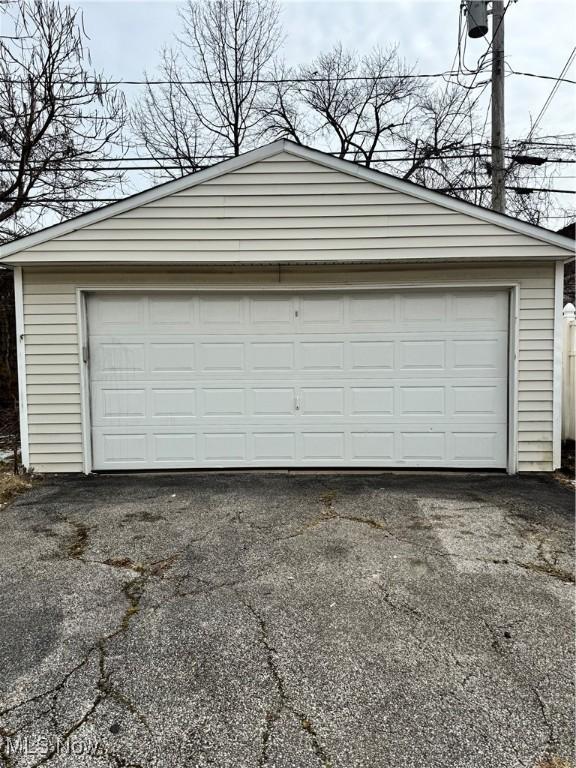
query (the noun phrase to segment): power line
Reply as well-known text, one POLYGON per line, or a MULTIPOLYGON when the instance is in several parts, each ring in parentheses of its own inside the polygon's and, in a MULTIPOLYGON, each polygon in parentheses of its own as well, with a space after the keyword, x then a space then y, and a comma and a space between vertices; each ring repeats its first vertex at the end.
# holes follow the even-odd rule
POLYGON ((519 71, 511 69, 509 74, 529 77, 542 79, 547 80, 556 81, 560 83, 572 84, 576 84, 576 80, 574 80, 562 77, 556 77, 552 76, 519 71))
MULTIPOLYGON (((372 76, 347 76, 332 78, 315 77, 311 78, 240 79, 233 81, 238 84, 254 85, 298 84, 315 83, 331 83, 345 81, 369 81, 367 82, 402 78, 407 79, 422 79, 443 78, 460 75, 473 77, 477 76, 478 72, 447 71, 443 72, 372 76)), ((70 80, 52 80, 53 85, 91 85, 100 87, 104 86, 108 87, 126 85, 142 86, 171 85, 226 85, 227 81, 187 80, 121 80, 96 79, 70 80)), ((526 72, 520 72, 513 70, 510 74, 546 79, 576 85, 576 80, 526 72)), ((24 79, 12 78, 0 78, 0 83, 18 84, 27 85, 28 81, 24 79)), ((462 87, 471 87, 471 86, 458 83, 462 87)))
POLYGON ((574 47, 563 68, 558 79, 552 88, 549 95, 536 119, 533 124, 527 138, 528 142, 531 139, 536 129, 538 124, 547 110, 554 96, 559 88, 563 75, 567 72, 573 61, 576 55, 576 47, 574 47))
MULTIPOLYGON (((37 197, 27 201, 27 207, 41 204, 52 203, 111 203, 121 201, 127 198, 84 198, 44 197, 37 197)), ((568 189, 558 189, 542 187, 535 187, 517 185, 513 186, 507 186, 506 189, 521 194, 530 194, 534 192, 540 192, 564 194, 576 194, 576 190, 568 189)), ((489 190, 491 185, 479 185, 461 186, 457 185, 443 188, 428 187, 429 190, 441 193, 445 193, 453 191, 489 190)), ((10 203, 18 198, 13 197, 9 197, 4 200, 10 203)))
MULTIPOLYGON (((119 157, 108 157, 98 158, 98 162, 133 161, 138 162, 150 159, 157 161, 182 159, 175 155, 126 155, 119 157)), ((575 149, 572 144, 537 141, 529 141, 522 139, 508 140, 505 145, 509 151, 517 151, 519 146, 527 143, 531 145, 548 147, 555 150, 560 148, 575 149)), ((480 149, 491 150, 490 141, 478 141, 480 142, 463 143, 459 145, 458 150, 470 149, 474 151, 480 149)), ((219 160, 230 159, 233 155, 222 153, 210 153, 202 156, 202 159, 210 159, 219 160)), ((376 149, 376 154, 405 154, 406 150, 401 148, 376 149)), ((574 160, 562 158, 547 158, 547 162, 575 162, 574 160)), ((90 160, 90 158, 67 158, 67 162, 74 161, 81 162, 90 160)), ((468 155, 459 152, 453 154, 449 157, 467 157, 468 155)), ((12 160, 5 158, 0 158, 0 162, 8 163, 12 160)), ((356 150, 348 150, 346 154, 356 154, 356 150)), ((571 134, 558 134, 559 137, 573 135, 571 134)), ((338 151, 325 154, 339 155, 338 151)))
MULTIPOLYGON (((189 169, 193 167, 193 163, 182 158, 182 162, 174 165, 172 161, 179 160, 179 158, 151 158, 157 165, 120 165, 113 167, 98 164, 86 165, 80 165, 66 168, 66 170, 79 170, 92 172, 103 171, 109 172, 120 171, 157 171, 180 170, 190 173, 189 169)), ((491 156, 485 153, 457 154, 441 154, 426 158, 427 162, 450 160, 458 159, 462 160, 487 159, 491 156)), ((376 156, 376 162, 396 163, 413 161, 415 157, 411 156, 381 158, 376 156)), ((52 165, 39 165, 31 164, 27 166, 27 170, 36 170, 43 167, 48 171, 55 171, 61 169, 57 161, 52 165)), ((544 158, 542 163, 569 164, 576 164, 576 160, 556 158, 544 158)), ((4 172, 10 172, 10 168, 18 168, 19 164, 14 161, 1 161, 5 170, 0 170, 0 174, 4 172)), ((125 159, 119 158, 113 159, 109 158, 102 161, 123 163, 125 159)), ((194 167, 196 171, 203 170, 212 166, 209 165, 199 165, 194 167)), ((516 157, 507 155, 506 159, 514 161, 516 157)), ((149 158, 137 158, 143 163, 149 158)), ((559 175, 558 178, 570 178, 572 177, 559 175)), ((223 159, 232 159, 231 155, 223 159)), ((80 158, 79 162, 83 162, 80 158)))
MULTIPOLYGON (((564 194, 576 194, 576 190, 568 189, 559 189, 543 187, 533 187, 518 185, 513 186, 506 186, 507 190, 513 191, 519 194, 530 194, 534 192, 540 192, 564 194)), ((475 186, 452 186, 444 188, 429 188, 433 191, 443 192, 444 193, 452 191, 462 191, 487 190, 491 188, 491 185, 479 185, 475 186)))

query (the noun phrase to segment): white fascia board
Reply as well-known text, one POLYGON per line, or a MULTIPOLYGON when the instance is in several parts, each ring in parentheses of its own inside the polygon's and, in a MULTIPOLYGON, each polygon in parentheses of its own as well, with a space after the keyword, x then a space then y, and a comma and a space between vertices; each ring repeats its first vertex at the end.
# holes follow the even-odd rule
MULTIPOLYGON (((167 182, 127 198, 53 226, 0 247, 0 260, 5 260, 15 254, 77 230, 198 185, 284 152, 305 160, 383 187, 501 227, 567 250, 574 253, 574 243, 567 238, 502 214, 471 204, 402 180, 377 170, 360 166, 352 162, 336 158, 319 150, 296 144, 285 139, 280 139, 266 146, 249 152, 183 178, 167 182)), ((559 257, 555 254, 550 257, 555 260, 559 257)), ((17 259, 11 263, 20 263, 17 259)))
POLYGON ((350 256, 336 256, 328 250, 326 257, 306 257, 299 259, 292 256, 271 258, 268 253, 261 259, 238 252, 231 252, 229 256, 209 259, 204 255, 198 257, 183 252, 181 255, 160 256, 155 253, 148 255, 136 251, 133 259, 124 258, 111 260, 96 252, 90 259, 83 257, 81 261, 71 258, 55 260, 47 258, 44 254, 15 256, 13 263, 18 266, 43 268, 48 267, 88 267, 97 265, 134 267, 140 265, 185 266, 204 267, 208 268, 241 266, 272 267, 280 264, 288 266, 316 265, 399 265, 444 263, 449 264, 531 263, 558 262, 558 254, 547 255, 494 257, 480 256, 463 256, 461 252, 453 256, 447 256, 445 252, 436 256, 396 256, 384 257, 377 255, 373 257, 364 255, 358 257, 350 256))

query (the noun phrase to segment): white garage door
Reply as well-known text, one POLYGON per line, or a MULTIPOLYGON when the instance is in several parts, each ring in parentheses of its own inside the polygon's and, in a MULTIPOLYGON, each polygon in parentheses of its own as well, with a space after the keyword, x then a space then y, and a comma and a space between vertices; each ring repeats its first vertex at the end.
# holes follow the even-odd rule
POLYGON ((88 300, 93 458, 94 469, 118 469, 270 466, 506 467, 507 447, 508 293, 501 291, 446 291, 358 292, 337 293, 263 294, 208 293, 94 294, 88 300))

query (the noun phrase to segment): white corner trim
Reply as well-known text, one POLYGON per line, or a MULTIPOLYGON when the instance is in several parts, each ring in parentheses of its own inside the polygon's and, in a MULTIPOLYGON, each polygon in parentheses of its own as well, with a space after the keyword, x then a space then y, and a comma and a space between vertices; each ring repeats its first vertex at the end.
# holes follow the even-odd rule
POLYGON ((512 475, 518 472, 518 422, 519 418, 518 405, 519 376, 518 372, 519 362, 519 318, 520 296, 520 285, 516 284, 510 287, 509 302, 509 349, 508 372, 508 459, 507 472, 512 475))
POLYGON ((86 293, 78 288, 76 294, 78 333, 78 348, 80 376, 82 447, 83 474, 89 474, 92 470, 92 439, 90 405, 90 385, 89 360, 84 353, 84 349, 88 350, 89 341, 87 319, 86 293))
POLYGON ((248 152, 193 174, 167 182, 96 210, 44 229, 0 247, 0 260, 43 243, 136 208, 193 187, 284 152, 288 154, 374 184, 504 228, 561 248, 573 254, 574 242, 565 237, 503 214, 492 211, 398 178, 375 169, 360 166, 353 162, 337 158, 322 151, 294 143, 285 139, 280 139, 265 146, 248 152))
POLYGON ((553 471, 561 466, 562 411, 562 368, 563 346, 563 297, 564 275, 564 261, 557 261, 555 266, 554 321, 553 378, 553 471))
POLYGON ((30 469, 29 444, 28 417, 27 394, 25 349, 25 337, 22 267, 14 267, 14 286, 16 333, 19 408, 20 441, 21 449, 21 462, 26 469, 30 469))

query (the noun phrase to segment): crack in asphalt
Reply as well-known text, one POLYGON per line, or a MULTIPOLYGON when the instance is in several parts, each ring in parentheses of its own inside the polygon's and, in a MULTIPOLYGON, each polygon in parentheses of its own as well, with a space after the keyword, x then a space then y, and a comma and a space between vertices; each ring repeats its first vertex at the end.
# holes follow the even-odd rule
POLYGON ((277 650, 272 644, 270 640, 267 623, 259 611, 242 595, 236 589, 234 591, 239 601, 253 616, 258 624, 260 635, 259 640, 265 651, 266 662, 277 693, 277 702, 273 709, 269 710, 266 714, 261 740, 261 750, 258 762, 259 768, 263 768, 268 763, 270 740, 274 732, 275 726, 283 712, 287 711, 296 717, 302 730, 307 734, 312 750, 323 768, 332 768, 332 761, 322 744, 310 717, 296 708, 291 702, 286 690, 285 683, 276 662, 278 654, 277 650))
MULTIPOLYGON (((107 667, 108 642, 129 630, 131 622, 138 615, 146 588, 153 577, 161 578, 179 555, 145 564, 133 562, 129 557, 117 557, 102 561, 86 558, 91 528, 81 522, 65 519, 66 523, 74 529, 65 550, 69 559, 89 565, 105 566, 130 571, 132 577, 120 586, 127 605, 116 628, 93 644, 81 661, 66 673, 62 680, 50 689, 0 711, 0 716, 51 696, 51 705, 43 714, 54 714, 60 693, 71 678, 88 664, 95 654, 99 654, 95 696, 82 715, 62 732, 61 740, 66 741, 90 719, 107 698, 113 699, 129 711, 154 736, 146 719, 130 699, 112 685, 107 667)), ((254 576, 213 583, 194 577, 201 587, 188 591, 181 589, 191 574, 171 576, 166 580, 176 580, 176 593, 167 595, 157 606, 146 605, 146 609, 154 610, 172 599, 207 594, 222 589, 231 589, 241 603, 256 620, 259 630, 259 642, 265 652, 266 664, 276 692, 273 703, 266 715, 261 733, 261 745, 258 765, 262 768, 269 763, 273 737, 284 712, 293 715, 309 741, 311 750, 324 768, 331 768, 332 762, 310 718, 296 707, 288 695, 278 662, 278 653, 270 637, 268 624, 262 613, 237 589, 243 585, 256 581, 272 569, 268 568, 254 576)), ((545 551, 546 542, 542 539, 537 546, 536 563, 464 555, 436 549, 396 534, 381 520, 359 515, 340 514, 336 506, 337 492, 330 489, 320 497, 321 514, 303 525, 300 530, 288 536, 276 537, 277 541, 294 538, 326 523, 342 521, 360 525, 433 556, 463 561, 516 567, 551 577, 565 583, 574 582, 574 575, 557 566, 561 550, 545 551)), ((548 735, 541 745, 546 755, 551 754, 555 745, 554 728, 538 686, 527 679, 524 684, 532 691, 548 735)), ((401 611, 420 619, 424 615, 414 607, 403 604, 381 584, 375 582, 384 602, 394 611, 401 611)), ((0 728, 0 765, 3 759, 7 768, 13 768, 13 758, 6 754, 6 740, 14 733, 0 728)), ((143 768, 120 755, 104 748, 106 755, 117 768, 143 768)), ((492 646, 500 656, 509 656, 498 632, 484 619, 486 626, 492 635, 492 646)), ((30 768, 37 768, 53 759, 55 752, 46 755, 30 768)), ((219 524, 192 541, 202 541, 218 528, 219 524)), ((241 518, 243 510, 229 520, 243 524, 250 524, 241 518)), ((511 747, 520 765, 527 766, 512 743, 511 747)), ((474 673, 468 671, 461 684, 463 688, 474 673)), ((58 733, 57 722, 53 716, 54 730, 58 733)), ((462 507, 462 511, 470 511, 470 507, 462 507)), ((261 530, 275 530, 268 527, 261 530)))
MULTIPOLYGON (((545 557, 541 549, 545 542, 540 543, 537 556, 542 562, 538 563, 486 557, 468 556, 446 550, 440 550, 423 545, 408 538, 400 536, 381 521, 370 518, 339 513, 334 506, 334 502, 337 497, 336 491, 329 490, 319 498, 324 508, 320 516, 308 521, 296 532, 279 538, 279 540, 287 540, 296 538, 321 525, 333 521, 345 521, 360 524, 379 531, 386 536, 399 542, 408 544, 419 551, 435 557, 449 558, 463 562, 479 563, 510 566, 514 566, 524 570, 535 572, 548 576, 564 583, 575 583, 575 575, 573 571, 559 567, 556 560, 551 562, 545 557)), ((462 510, 468 511, 469 507, 463 507, 462 510)), ((555 551, 556 555, 563 552, 555 551)))
MULTIPOLYGON (((106 670, 107 648, 108 643, 120 635, 126 633, 133 618, 138 614, 144 591, 149 580, 154 577, 161 578, 166 570, 177 560, 178 554, 146 564, 135 563, 129 558, 116 558, 105 561, 87 560, 82 557, 88 546, 89 527, 81 523, 64 520, 75 528, 75 535, 66 548, 68 558, 87 564, 97 564, 132 571, 138 575, 121 585, 121 589, 127 602, 126 608, 116 629, 96 641, 88 650, 82 658, 57 684, 42 692, 0 711, 0 716, 4 716, 47 697, 51 697, 51 703, 45 713, 54 713, 59 694, 71 678, 87 664, 94 653, 98 653, 98 663, 99 675, 95 685, 97 693, 90 705, 79 719, 60 734, 55 726, 56 744, 45 753, 31 768, 38 768, 52 760, 61 747, 96 711, 103 701, 110 698, 125 708, 140 721, 153 737, 154 733, 146 719, 129 698, 110 683, 110 673, 106 670)), ((0 727, 0 756, 6 768, 12 768, 14 762, 7 750, 7 739, 14 735, 29 723, 12 732, 0 727)), ((139 768, 134 764, 128 763, 118 755, 112 755, 118 766, 139 768)))
MULTIPOLYGON (((521 676, 522 681, 535 699, 542 722, 547 732, 546 737, 539 747, 544 749, 544 758, 553 755, 556 745, 556 740, 553 723, 549 718, 545 703, 537 685, 521 676)), ((492 647, 501 659, 505 660, 515 673, 517 672, 516 668, 511 664, 510 654, 506 651, 506 646, 502 644, 500 634, 484 617, 482 620, 486 627, 492 638, 492 647)), ((514 750, 517 758, 523 766, 528 765, 520 757, 515 748, 514 750)))
POLYGON ((388 590, 380 583, 376 582, 376 586, 382 594, 384 602, 396 611, 401 611, 410 615, 412 615, 419 619, 419 620, 423 618, 423 614, 418 610, 406 604, 399 604, 393 601, 388 590))

